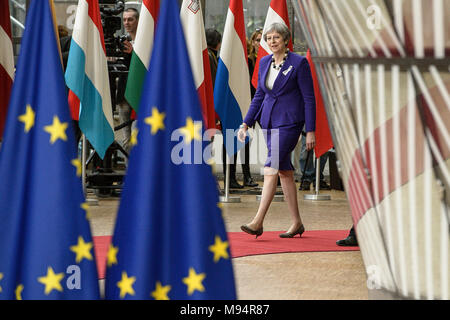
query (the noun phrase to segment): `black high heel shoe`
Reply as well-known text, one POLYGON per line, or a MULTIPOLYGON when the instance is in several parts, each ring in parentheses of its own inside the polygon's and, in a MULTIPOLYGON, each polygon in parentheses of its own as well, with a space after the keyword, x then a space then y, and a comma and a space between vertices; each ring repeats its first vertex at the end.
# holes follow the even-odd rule
POLYGON ((296 235, 299 234, 300 238, 301 237, 305 230, 303 223, 297 230, 291 233, 287 232, 288 233, 283 233, 278 236, 281 238, 292 238, 296 235))
POLYGON ((254 230, 250 228, 246 225, 242 225, 241 228, 241 230, 251 235, 255 235, 257 239, 257 237, 262 235, 263 233, 263 227, 257 230, 254 230))

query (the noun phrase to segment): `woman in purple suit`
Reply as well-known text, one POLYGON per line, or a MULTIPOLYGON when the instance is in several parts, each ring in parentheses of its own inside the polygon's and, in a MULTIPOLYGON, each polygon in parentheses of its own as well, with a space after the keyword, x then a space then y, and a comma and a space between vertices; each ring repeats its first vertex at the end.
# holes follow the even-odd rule
POLYGON ((307 131, 306 144, 308 150, 314 148, 315 142, 315 101, 313 83, 309 65, 306 58, 288 51, 287 46, 291 36, 289 29, 285 25, 278 23, 273 23, 263 36, 273 54, 263 57, 260 61, 258 79, 258 87, 247 114, 238 133, 239 140, 244 141, 248 128, 253 126, 256 120, 267 133, 265 137, 269 153, 264 168, 264 182, 261 200, 257 214, 249 224, 241 226, 242 231, 259 237, 263 232, 263 221, 275 194, 279 174, 283 191, 293 223, 285 233, 279 235, 283 238, 291 238, 298 234, 301 236, 305 229, 300 216, 297 201, 297 190, 294 180, 294 168, 290 160, 290 155, 298 142, 304 123, 307 131))

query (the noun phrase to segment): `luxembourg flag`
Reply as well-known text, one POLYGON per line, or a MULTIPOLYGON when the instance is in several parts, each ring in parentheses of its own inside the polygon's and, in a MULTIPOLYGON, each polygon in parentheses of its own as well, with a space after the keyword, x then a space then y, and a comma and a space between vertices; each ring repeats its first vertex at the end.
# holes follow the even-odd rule
MULTIPOLYGON (((243 119, 242 115, 247 113, 251 100, 246 38, 242 0, 230 0, 228 12, 226 20, 215 82, 214 95, 215 108, 221 120, 222 129, 225 133, 227 129, 237 130, 242 123, 243 119)), ((224 139, 225 148, 230 156, 238 151, 230 143, 226 141, 226 133, 224 139)), ((244 145, 238 143, 238 149, 244 145)), ((238 140, 234 138, 234 143, 238 140)))
MULTIPOLYGON (((270 3, 265 22, 262 35, 264 35, 268 28, 274 23, 281 23, 285 25, 290 29, 286 0, 272 0, 270 3)), ((264 56, 272 54, 272 52, 269 47, 266 41, 262 37, 257 55, 257 59, 252 77, 252 83, 255 88, 257 88, 258 78, 259 62, 264 56)), ((288 45, 289 50, 293 52, 292 38, 288 45)))
POLYGON ((215 116, 213 90, 210 65, 204 25, 201 5, 200 0, 184 0, 181 7, 180 15, 183 27, 189 55, 196 88, 201 102, 203 119, 206 129, 215 128, 215 116))
POLYGON ((65 77, 67 85, 81 102, 79 118, 79 125, 81 130, 102 159, 103 159, 107 149, 114 142, 113 119, 110 91, 108 70, 102 25, 100 15, 98 0, 79 0, 72 37, 65 77))
POLYGON ((0 1, 0 141, 1 141, 6 119, 7 109, 12 86, 14 77, 14 60, 13 47, 11 35, 11 28, 9 10, 9 1, 0 1))

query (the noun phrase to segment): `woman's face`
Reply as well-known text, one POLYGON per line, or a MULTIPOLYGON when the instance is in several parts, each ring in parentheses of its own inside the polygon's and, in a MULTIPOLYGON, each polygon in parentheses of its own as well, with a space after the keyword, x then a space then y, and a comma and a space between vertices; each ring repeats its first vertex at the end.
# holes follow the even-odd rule
POLYGON ((285 52, 286 48, 286 46, 282 36, 277 32, 274 31, 267 34, 266 39, 267 39, 267 43, 269 47, 274 54, 278 53, 285 52))
POLYGON ((258 33, 253 41, 253 47, 255 48, 255 52, 257 53, 259 49, 260 42, 262 38, 262 34, 258 33))

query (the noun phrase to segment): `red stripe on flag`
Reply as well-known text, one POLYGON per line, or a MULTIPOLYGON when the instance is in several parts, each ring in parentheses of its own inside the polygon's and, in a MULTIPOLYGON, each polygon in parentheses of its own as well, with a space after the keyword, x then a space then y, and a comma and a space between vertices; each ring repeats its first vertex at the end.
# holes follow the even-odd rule
POLYGON ((2 27, 5 31, 7 35, 11 38, 11 26, 10 19, 9 6, 9 2, 7 1, 0 1, 0 27, 2 27))
POLYGON ((106 50, 104 40, 104 36, 101 19, 99 5, 98 0, 86 0, 88 4, 88 12, 89 16, 99 31, 102 45, 104 51, 106 56, 106 50))
POLYGON ((315 134, 316 140, 315 153, 316 157, 320 157, 331 148, 333 147, 333 143, 331 135, 328 124, 328 121, 324 105, 323 98, 321 93, 318 79, 314 63, 311 57, 310 50, 308 49, 306 57, 309 63, 313 80, 314 92, 315 96, 316 108, 316 129, 315 134))
POLYGON ((209 60, 208 50, 206 48, 203 52, 203 62, 204 80, 202 84, 198 89, 199 95, 201 101, 202 107, 202 112, 206 128, 206 129, 210 129, 215 128, 215 114, 214 101, 213 90, 212 79, 209 60))
POLYGON ((143 3, 143 4, 147 9, 156 22, 157 17, 159 12, 160 2, 159 0, 144 0, 143 3))
MULTIPOLYGON (((235 19, 234 23, 234 27, 241 41, 244 52, 246 57, 248 56, 247 51, 247 49, 245 27, 243 8, 243 4, 242 0, 231 0, 230 3, 229 7, 233 14, 235 19)), ((245 60, 248 62, 247 57, 245 60)))
MULTIPOLYGON (((289 29, 290 29, 290 25, 288 16, 288 12, 287 5, 285 0, 272 0, 270 3, 270 7, 276 12, 278 13, 281 18, 282 18, 289 29)), ((291 44, 292 46, 292 41, 291 44)))
POLYGON ((79 120, 80 101, 78 98, 72 90, 69 90, 68 101, 71 117, 74 120, 79 120))
MULTIPOLYGON (((2 139, 3 135, 4 128, 6 120, 7 111, 13 82, 10 76, 5 68, 0 63, 0 140, 2 139)), ((9 1, 0 1, 0 27, 5 31, 11 41, 11 26, 9 10, 9 1)), ((0 46, 5 46, 5 44, 1 42, 0 46)))
POLYGON ((12 86, 13 82, 9 75, 3 67, 4 66, 0 65, 0 140, 2 139, 3 135, 4 128, 6 120, 8 104, 9 102, 12 86))

